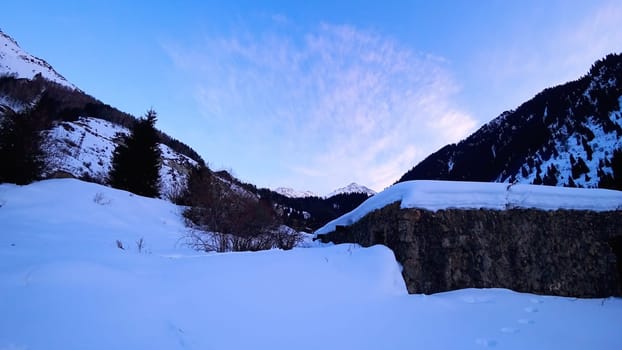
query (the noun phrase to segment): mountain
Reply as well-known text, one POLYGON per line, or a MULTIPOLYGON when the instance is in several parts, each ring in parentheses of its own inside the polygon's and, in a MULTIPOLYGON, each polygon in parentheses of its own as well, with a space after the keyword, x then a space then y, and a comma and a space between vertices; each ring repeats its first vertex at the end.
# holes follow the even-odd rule
POLYGON ((332 192, 326 195, 325 198, 329 198, 340 194, 361 193, 371 196, 375 195, 376 193, 375 191, 363 186, 356 183, 351 183, 345 187, 339 188, 332 192))
MULTIPOLYGON (((48 63, 23 51, 14 39, 0 31, 0 117, 16 113, 28 113, 38 121, 43 139, 42 149, 47 160, 42 178, 71 177, 101 184, 106 184, 114 150, 138 119, 102 102, 80 90, 55 71, 48 63)), ((366 194, 337 195, 329 199, 321 198, 310 192, 299 192, 289 189, 282 189, 277 193, 268 189, 259 189, 254 185, 242 182, 226 171, 209 171, 230 190, 230 196, 269 200, 282 216, 284 223, 299 230, 312 230, 356 207, 367 198, 366 194)), ((185 191, 188 177, 194 167, 206 164, 197 152, 187 145, 160 131, 160 145, 162 159, 160 191, 163 197, 178 202, 185 191)))
POLYGON ((514 110, 505 112, 459 143, 447 145, 425 159, 401 177, 398 182, 425 179, 520 183, 576 187, 597 187, 622 189, 622 54, 610 54, 603 59, 595 62, 587 74, 575 81, 544 90, 514 110))
POLYGON ((72 89, 76 89, 75 85, 67 81, 64 77, 54 70, 54 68, 44 60, 31 55, 21 49, 17 42, 12 38, 0 30, 0 76, 11 75, 17 78, 33 79, 35 76, 39 75, 45 79, 67 87, 72 89))
MULTIPOLYGON (((136 118, 105 104, 80 90, 73 84, 69 82, 44 60, 33 56, 22 50, 14 39, 0 31, 0 117, 12 113, 29 113, 36 118, 43 137, 42 149, 46 159, 42 178, 57 177, 73 177, 97 183, 105 183, 107 175, 111 167, 112 154, 116 146, 127 135, 136 118)), ((184 187, 189 169, 204 162, 200 156, 188 146, 161 132, 159 132, 160 147, 162 155, 161 178, 160 188, 163 197, 173 197, 184 187)))
MULTIPOLYGON (((372 196, 377 193, 374 190, 370 189, 365 186, 360 185, 356 183, 352 183, 344 187, 339 188, 322 197, 326 199, 342 194, 347 194, 360 193, 365 194, 369 196, 372 196)), ((299 198, 316 197, 320 197, 315 193, 311 191, 298 191, 294 189, 287 187, 278 187, 273 191, 283 196, 290 198, 299 198)))
POLYGON ((314 197, 318 197, 316 196, 318 195, 311 191, 298 191, 288 187, 279 187, 274 190, 274 192, 275 192, 286 197, 291 198, 299 198, 314 197))

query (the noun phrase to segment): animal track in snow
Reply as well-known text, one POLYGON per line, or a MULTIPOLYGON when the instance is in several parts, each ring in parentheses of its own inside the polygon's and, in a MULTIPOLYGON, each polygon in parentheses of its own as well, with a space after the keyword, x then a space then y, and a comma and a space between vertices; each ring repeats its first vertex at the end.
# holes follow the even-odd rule
POLYGON ((504 327, 499 330, 503 333, 507 333, 509 334, 518 333, 520 330, 518 328, 510 327, 504 327))
POLYGON ((475 344, 485 347, 495 347, 498 343, 497 341, 493 339, 481 338, 477 338, 475 342, 477 343, 475 344))
POLYGON ((462 300, 463 301, 469 304, 475 304, 490 303, 492 302, 492 298, 485 296, 465 296, 461 298, 462 300))
POLYGON ((517 320, 518 323, 523 324, 535 324, 535 321, 534 320, 522 318, 522 319, 517 320))

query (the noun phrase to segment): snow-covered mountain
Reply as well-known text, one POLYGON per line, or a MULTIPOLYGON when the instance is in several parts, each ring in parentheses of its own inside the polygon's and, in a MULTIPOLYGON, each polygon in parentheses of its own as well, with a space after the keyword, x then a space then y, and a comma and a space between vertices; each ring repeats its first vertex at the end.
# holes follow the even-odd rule
MULTIPOLYGON (((326 199, 333 197, 340 194, 347 194, 358 193, 367 194, 368 196, 372 196, 377 193, 368 187, 355 183, 351 183, 344 187, 339 188, 329 193, 322 197, 326 199)), ((319 195, 311 191, 299 191, 292 188, 286 187, 278 187, 273 191, 288 198, 301 198, 316 197, 320 197, 319 195)))
MULTIPOLYGON (((134 117, 109 106, 77 89, 44 60, 35 57, 22 50, 14 39, 0 31, 0 75, 2 79, 0 85, 0 117, 8 113, 19 113, 27 110, 30 114, 35 115, 41 125, 45 125, 42 148, 46 158, 46 163, 44 177, 74 177, 100 183, 104 183, 111 166, 112 157, 114 150, 123 137, 129 134, 129 126, 135 122, 134 117)), ((161 141, 160 146, 162 157, 160 192, 164 197, 173 196, 184 187, 190 169, 203 161, 190 147, 161 132, 161 141)))
POLYGON ((622 188, 622 54, 612 54, 594 64, 587 75, 575 81, 544 90, 533 98, 512 111, 505 112, 459 143, 446 146, 424 160, 404 175, 399 181, 426 179, 507 182, 564 186, 622 188))
POLYGON ((286 187, 279 187, 275 189, 274 188, 274 192, 289 198, 302 198, 313 197, 317 197, 319 196, 315 193, 311 191, 299 191, 292 188, 286 187))
MULTIPOLYGON (((0 60, 5 75, 0 77, 0 116, 16 113, 27 113, 43 126, 43 149, 47 159, 44 177, 72 177, 104 184, 110 168, 113 152, 123 136, 127 135, 136 118, 102 102, 67 83, 50 65, 22 51, 13 39, 3 33, 1 39, 2 54, 0 60)), ((268 199, 282 214, 285 223, 300 230, 312 230, 357 206, 367 197, 354 195, 345 198, 324 199, 313 193, 281 189, 280 195, 267 189, 259 189, 251 184, 244 183, 225 171, 213 171, 214 176, 231 189, 231 194, 247 198, 268 199)), ((177 198, 185 186, 192 167, 205 161, 190 147, 163 133, 159 133, 162 158, 160 193, 165 198, 177 198)))
POLYGON ((54 82, 72 89, 76 89, 76 87, 57 72, 55 71, 53 67, 44 60, 33 56, 21 49, 16 40, 0 30, 0 76, 5 75, 13 75, 17 78, 21 78, 32 79, 38 75, 50 81, 54 82))
POLYGON ((331 192, 325 196, 325 198, 329 198, 340 194, 361 193, 371 196, 375 195, 376 193, 375 191, 366 187, 367 186, 360 185, 356 183, 352 183, 344 187, 336 189, 336 190, 331 192))

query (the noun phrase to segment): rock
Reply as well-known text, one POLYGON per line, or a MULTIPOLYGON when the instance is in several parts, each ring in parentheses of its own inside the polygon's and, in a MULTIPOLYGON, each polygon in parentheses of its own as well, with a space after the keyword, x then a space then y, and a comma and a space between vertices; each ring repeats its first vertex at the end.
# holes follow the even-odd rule
POLYGON ((435 212, 418 209, 401 209, 398 202, 381 209, 373 212, 354 224, 320 237, 324 241, 339 243, 351 242, 366 246, 384 244, 393 250, 397 260, 403 267, 402 274, 410 293, 434 293, 463 288, 506 288, 521 292, 578 297, 602 297, 622 295, 622 211, 599 212, 568 210, 546 211, 533 209, 487 210, 440 210, 435 212))

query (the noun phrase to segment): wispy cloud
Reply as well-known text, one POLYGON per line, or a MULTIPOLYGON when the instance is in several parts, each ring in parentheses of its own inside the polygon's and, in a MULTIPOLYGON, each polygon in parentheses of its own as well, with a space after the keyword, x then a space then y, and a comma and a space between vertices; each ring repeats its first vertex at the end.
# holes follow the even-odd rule
MULTIPOLYGON (((622 3, 615 1, 592 6, 581 15, 569 16, 559 9, 549 16, 558 16, 548 24, 539 18, 530 23, 528 18, 518 18, 523 22, 515 24, 518 28, 511 38, 507 37, 501 42, 494 42, 495 47, 483 48, 478 52, 475 67, 471 70, 478 75, 478 83, 488 89, 490 106, 497 106, 496 102, 504 101, 506 108, 514 108, 545 88, 579 78, 588 71, 593 62, 611 52, 622 52, 622 27, 619 22, 622 17, 622 3)), ((567 12, 574 13, 571 3, 560 2, 560 6, 569 8, 567 12)), ((503 110, 496 110, 497 115, 503 110)))
POLYGON ((221 148, 231 150, 229 163, 244 177, 253 179, 254 174, 244 174, 250 160, 247 151, 262 158, 259 163, 281 173, 276 178, 256 179, 262 185, 286 185, 324 192, 353 180, 377 189, 385 188, 426 155, 447 143, 458 141, 476 126, 473 118, 452 104, 452 97, 460 91, 441 58, 420 54, 381 34, 345 25, 322 24, 312 31, 300 32, 289 26, 284 18, 279 16, 280 29, 257 33, 240 31, 226 37, 208 37, 202 45, 195 47, 169 47, 168 51, 179 68, 192 74, 192 83, 196 85, 196 97, 205 118, 205 127, 218 128, 209 132, 228 134, 221 148))

